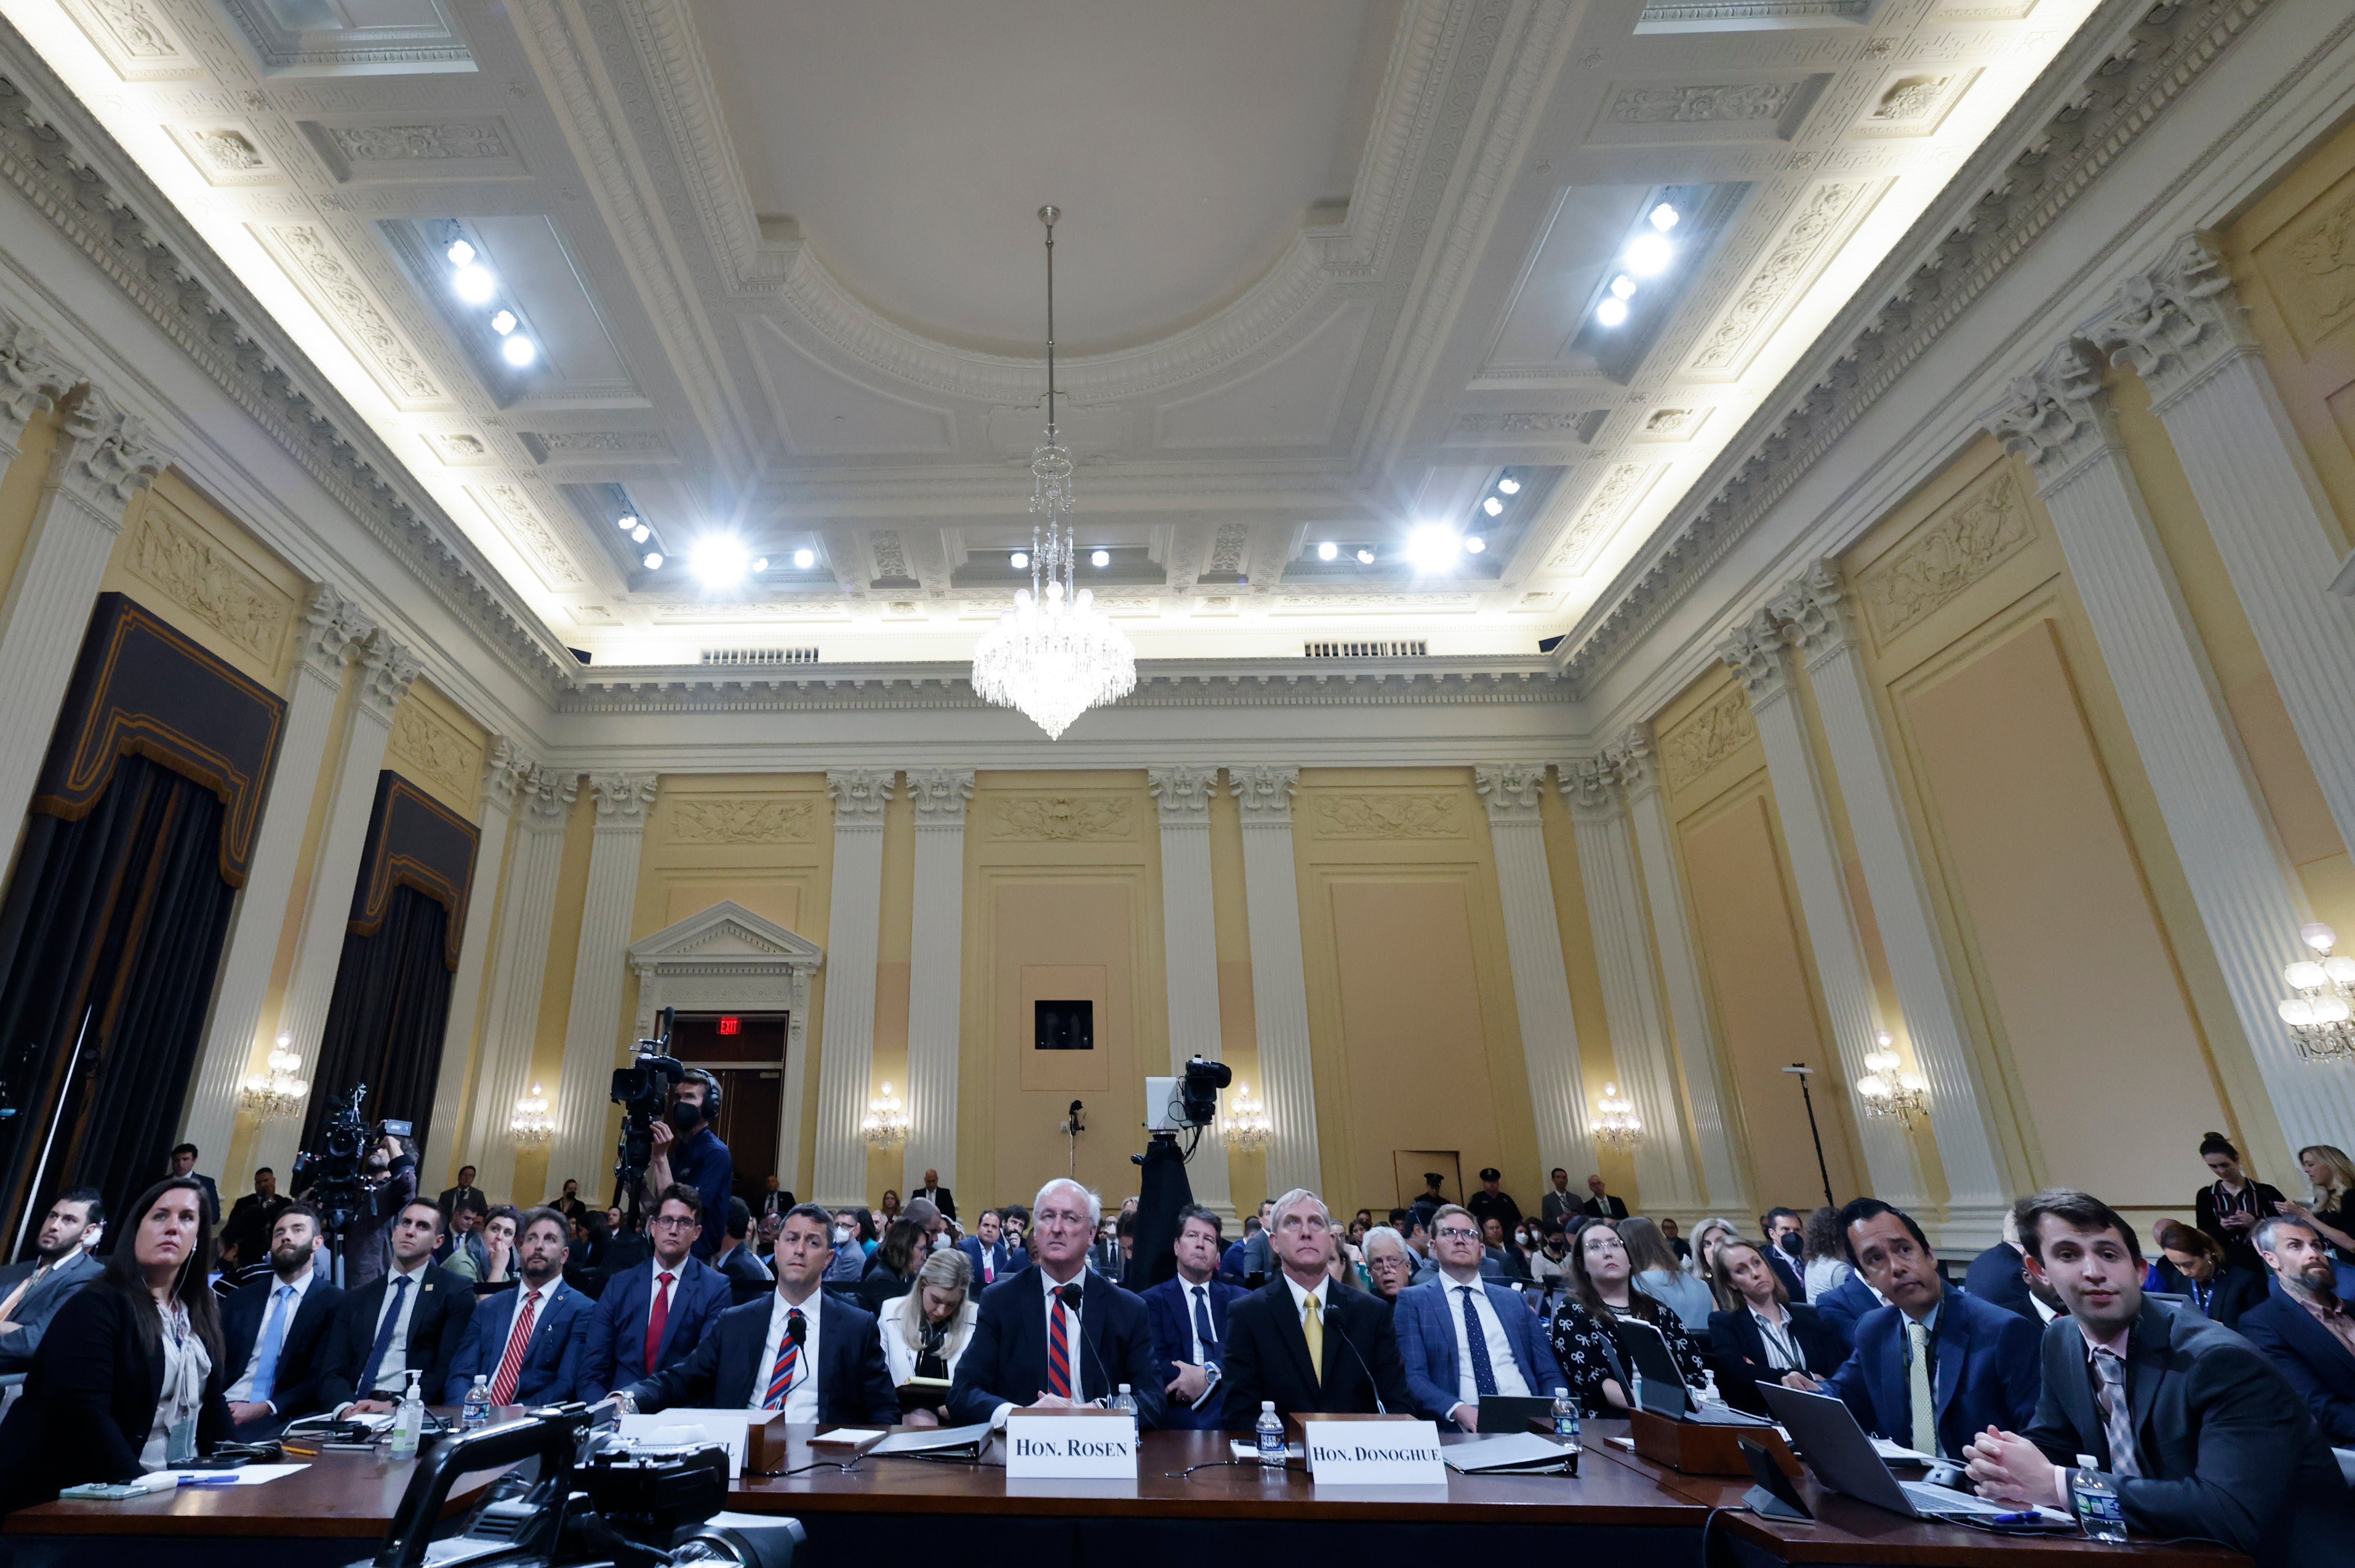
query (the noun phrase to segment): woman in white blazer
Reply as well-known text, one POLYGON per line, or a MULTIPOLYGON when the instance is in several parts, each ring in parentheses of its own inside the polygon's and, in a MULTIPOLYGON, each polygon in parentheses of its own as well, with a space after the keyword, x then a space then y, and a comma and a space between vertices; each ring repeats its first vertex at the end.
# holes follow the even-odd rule
POLYGON ((913 1426, 938 1425, 938 1407, 945 1402, 946 1388, 909 1391, 909 1383, 917 1377, 953 1381, 959 1360, 972 1339, 978 1309, 970 1294, 972 1263, 963 1252, 951 1248, 930 1254, 907 1294, 883 1302, 878 1317, 878 1330, 893 1385, 902 1390, 903 1424, 913 1426), (923 1408, 925 1399, 933 1395, 931 1408, 923 1408))

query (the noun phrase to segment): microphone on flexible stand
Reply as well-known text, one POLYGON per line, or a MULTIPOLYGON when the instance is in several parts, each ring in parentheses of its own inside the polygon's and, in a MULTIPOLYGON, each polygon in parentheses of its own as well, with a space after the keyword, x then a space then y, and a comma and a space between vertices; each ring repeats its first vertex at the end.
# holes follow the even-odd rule
MULTIPOLYGON (((1085 1294, 1080 1278, 1059 1288, 1055 1294, 1074 1317, 1080 1319, 1078 1333, 1083 1353, 1094 1353, 1098 1370, 1105 1384, 1105 1397, 1108 1401, 1116 1391, 1116 1385, 1111 1379, 1100 1353, 1096 1353, 1085 1332, 1082 1308, 1085 1294)), ((1084 1371, 1082 1367, 1081 1377, 1081 1393, 1084 1396, 1084 1371)), ((1083 1396, 1080 1403, 1088 1403, 1083 1396)))
POLYGON ((1373 1395, 1377 1414, 1388 1414, 1387 1410, 1380 1392, 1379 1383, 1365 1359, 1348 1334, 1328 1320, 1326 1327, 1349 1349, 1364 1371, 1373 1395))

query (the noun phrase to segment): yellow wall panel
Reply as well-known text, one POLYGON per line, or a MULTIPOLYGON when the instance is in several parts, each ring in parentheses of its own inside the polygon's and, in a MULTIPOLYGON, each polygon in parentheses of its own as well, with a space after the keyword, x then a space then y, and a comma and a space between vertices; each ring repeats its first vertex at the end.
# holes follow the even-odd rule
POLYGON ((123 592, 275 693, 287 690, 307 585, 299 574, 176 473, 167 470, 131 503, 101 586, 102 592, 123 592))

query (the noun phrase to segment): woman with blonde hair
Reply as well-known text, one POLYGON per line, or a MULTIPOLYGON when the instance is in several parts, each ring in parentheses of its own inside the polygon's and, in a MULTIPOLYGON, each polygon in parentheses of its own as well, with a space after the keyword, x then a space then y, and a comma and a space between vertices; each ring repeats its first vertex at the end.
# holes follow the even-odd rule
POLYGON ((2314 1191, 2310 1205, 2286 1200, 2281 1205, 2284 1211, 2309 1221, 2331 1246, 2340 1261, 2355 1262, 2355 1162, 2337 1146, 2313 1145, 2299 1149, 2298 1159, 2314 1191))
POLYGON ((960 1359, 971 1341, 977 1318, 977 1304, 971 1298, 972 1264, 963 1251, 946 1248, 927 1257, 916 1274, 913 1289, 884 1302, 878 1316, 878 1331, 892 1381, 900 1390, 904 1425, 935 1427, 960 1359), (927 1380, 924 1385, 910 1386, 916 1379, 927 1380))
POLYGON ((1742 1232, 1733 1221, 1720 1216, 1702 1220, 1695 1228, 1691 1240, 1691 1257, 1686 1262, 1689 1271, 1714 1293, 1717 1287, 1713 1261, 1715 1251, 1727 1241, 1740 1238, 1742 1232))

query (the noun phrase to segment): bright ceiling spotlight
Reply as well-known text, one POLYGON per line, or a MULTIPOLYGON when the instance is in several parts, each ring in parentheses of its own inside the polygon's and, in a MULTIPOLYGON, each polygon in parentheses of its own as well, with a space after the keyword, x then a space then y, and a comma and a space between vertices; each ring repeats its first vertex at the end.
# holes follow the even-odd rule
POLYGON ((659 552, 650 552, 643 558, 645 568, 650 571, 661 570, 665 559, 659 552))
POLYGON ((1018 550, 1011 553, 1009 560, 1012 569, 1018 571, 1028 570, 1030 560, 1028 552, 1018 550))
POLYGON ((1465 551, 1476 555, 1485 552, 1485 539, 1477 535, 1465 537, 1463 545, 1465 551))
POLYGON ((1680 221, 1680 214, 1673 206, 1664 202, 1657 206, 1648 215, 1648 219, 1654 229, 1664 233, 1676 226, 1680 221))
POLYGON ((495 332, 503 336, 512 334, 517 328, 518 325, 517 319, 512 312, 503 309, 495 315, 490 322, 495 332))
POLYGON ((1614 297, 1624 300, 1630 298, 1636 291, 1636 285, 1633 280, 1622 273, 1614 279, 1610 286, 1610 292, 1614 297))
POLYGON ((474 248, 463 239, 456 239, 446 248, 445 254, 453 267, 463 268, 474 261, 476 254, 474 248))
POLYGON ((807 571, 815 567, 815 558, 814 550, 806 548, 795 549, 792 557, 794 565, 797 570, 807 571))
POLYGON ((635 523, 631 531, 631 537, 634 542, 642 544, 646 542, 651 535, 651 528, 642 523, 635 523))
POLYGON ((707 588, 726 589, 739 584, 750 570, 750 554, 741 539, 730 534, 716 533, 702 537, 693 545, 688 564, 695 575, 707 588))
POLYGON ((1092 566, 1099 569, 1108 567, 1111 560, 1111 555, 1107 549, 1098 549, 1091 552, 1090 560, 1092 566))
POLYGON ((1663 236, 1656 232, 1637 235, 1625 249, 1625 259, 1629 270, 1638 277, 1647 277, 1657 274, 1668 265, 1674 253, 1674 246, 1663 236))
POLYGON ((1462 540, 1455 533, 1442 525, 1425 524, 1413 528, 1408 539, 1405 554, 1419 571, 1433 572, 1444 571, 1452 566, 1462 549, 1462 540))
POLYGON ((502 357, 512 366, 518 368, 528 367, 537 358, 537 348, 530 339, 521 336, 509 336, 502 346, 502 357))
POLYGON ((1376 559, 1375 552, 1369 549, 1361 548, 1356 553, 1356 558, 1360 564, 1367 565, 1372 565, 1376 559))
POLYGON ((1501 495, 1509 496, 1517 494, 1521 487, 1520 481, 1508 475, 1498 479, 1496 488, 1501 495))
POLYGON ((634 514, 623 513, 617 520, 617 527, 625 532, 640 527, 640 520, 634 514))
POLYGON ((1598 304, 1595 314, 1598 321, 1606 327, 1614 327, 1625 322, 1628 314, 1627 306, 1624 302, 1615 298, 1606 298, 1598 304))
POLYGON ((471 263, 462 267, 453 274, 453 288, 461 299, 470 304, 479 304, 487 303, 496 295, 497 285, 496 277, 488 269, 478 264, 471 263))
POLYGON ((1318 543, 1316 553, 1320 561, 1332 561, 1337 559, 1338 551, 1338 545, 1333 541, 1328 540, 1318 543))
POLYGON ((756 573, 764 572, 769 570, 770 562, 768 557, 758 557, 751 562, 751 570, 756 573))
POLYGON ((1497 496, 1491 496, 1482 501, 1482 510, 1488 516, 1492 517, 1501 515, 1504 504, 1497 496))

